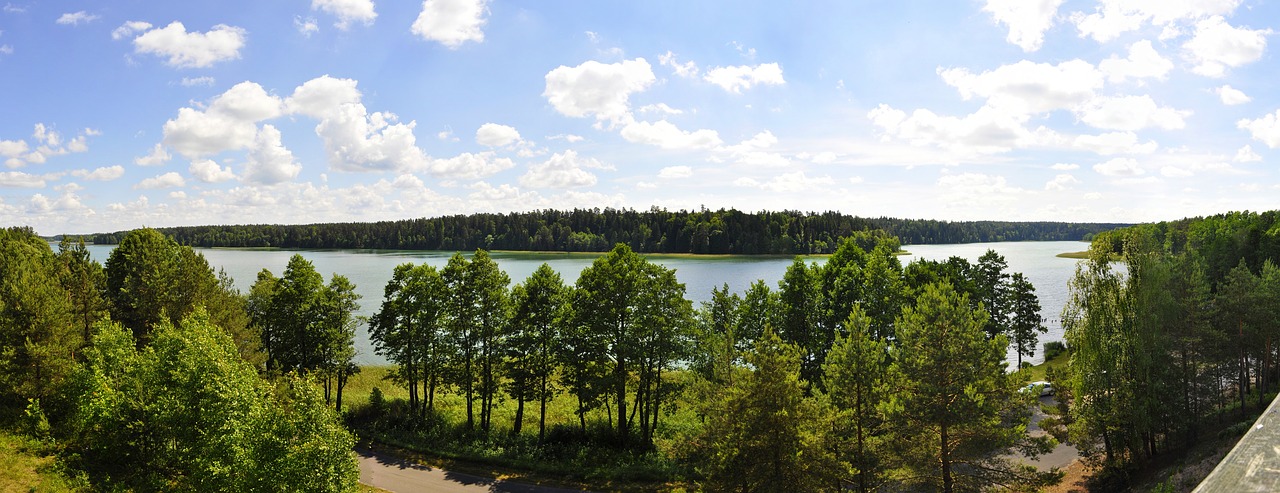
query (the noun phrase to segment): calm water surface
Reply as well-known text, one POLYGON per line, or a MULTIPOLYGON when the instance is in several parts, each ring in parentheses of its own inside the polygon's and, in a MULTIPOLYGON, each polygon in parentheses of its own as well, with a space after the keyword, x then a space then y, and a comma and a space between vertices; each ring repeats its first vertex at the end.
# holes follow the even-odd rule
MULTIPOLYGON (((292 255, 300 254, 307 258, 326 279, 333 273, 344 275, 356 284, 356 291, 362 296, 360 315, 370 315, 380 307, 384 287, 396 265, 408 262, 443 267, 453 252, 346 250, 266 250, 197 248, 215 269, 222 269, 233 278, 238 289, 246 293, 261 269, 268 269, 277 276, 281 275, 292 255)), ((952 256, 959 256, 974 262, 990 248, 1006 257, 1010 271, 1021 272, 1035 285, 1049 332, 1041 341, 1061 340, 1060 313, 1067 294, 1066 283, 1074 271, 1075 260, 1054 257, 1059 253, 1086 249, 1087 244, 1076 242, 1005 242, 1001 243, 939 245, 915 245, 904 247, 911 255, 900 257, 904 264, 916 259, 944 260, 952 256)), ((686 285, 688 298, 696 304, 709 300, 713 288, 727 283, 731 291, 742 292, 755 280, 762 279, 774 289, 792 260, 788 257, 679 257, 654 256, 650 260, 676 270, 677 278, 686 285)), ((491 255, 515 283, 522 282, 544 262, 560 273, 567 283, 575 282, 580 272, 591 264, 595 257, 590 255, 507 253, 498 252, 491 255)), ((386 361, 374 353, 367 331, 361 330, 356 335, 357 361, 362 364, 380 364, 386 361)), ((89 245, 93 258, 104 264, 114 245, 89 245)), ((1038 351, 1032 362, 1040 362, 1038 351)), ((814 258, 813 262, 824 262, 823 258, 814 258)))

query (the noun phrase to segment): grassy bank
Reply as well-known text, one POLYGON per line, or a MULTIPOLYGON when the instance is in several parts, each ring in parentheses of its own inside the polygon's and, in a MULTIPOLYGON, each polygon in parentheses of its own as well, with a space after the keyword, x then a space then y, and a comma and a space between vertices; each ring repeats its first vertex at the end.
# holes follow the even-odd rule
POLYGON ((39 442, 5 431, 0 431, 0 492, 63 493, 89 491, 83 481, 68 476, 52 455, 39 442))

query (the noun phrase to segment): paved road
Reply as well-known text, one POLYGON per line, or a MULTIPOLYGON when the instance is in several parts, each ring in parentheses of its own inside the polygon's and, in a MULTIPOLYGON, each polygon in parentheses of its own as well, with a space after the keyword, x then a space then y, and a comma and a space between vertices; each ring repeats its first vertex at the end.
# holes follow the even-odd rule
MULTIPOLYGON (((1048 470, 1056 467, 1062 469, 1079 458, 1079 451, 1074 445, 1067 443, 1061 443, 1049 453, 1042 455, 1033 460, 1022 457, 1023 461, 1042 470, 1048 470)), ((1047 433, 1039 427, 1039 421, 1046 416, 1041 407, 1037 406, 1032 416, 1028 431, 1032 436, 1040 436, 1047 433)), ((1057 405, 1053 396, 1040 397, 1040 405, 1044 406, 1057 405)))
POLYGON ((505 493, 582 493, 577 490, 530 485, 446 471, 359 447, 356 451, 359 457, 360 477, 362 483, 396 493, 431 492, 460 493, 478 493, 482 492, 505 493))

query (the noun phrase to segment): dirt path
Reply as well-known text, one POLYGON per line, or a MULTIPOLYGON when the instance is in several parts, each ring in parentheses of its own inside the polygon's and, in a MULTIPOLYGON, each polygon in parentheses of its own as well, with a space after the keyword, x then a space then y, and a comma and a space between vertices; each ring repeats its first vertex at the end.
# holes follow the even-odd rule
POLYGON ((448 471, 359 447, 356 451, 359 458, 360 480, 364 484, 395 493, 430 492, 465 493, 493 492, 498 493, 581 493, 581 490, 566 489, 524 484, 448 471))

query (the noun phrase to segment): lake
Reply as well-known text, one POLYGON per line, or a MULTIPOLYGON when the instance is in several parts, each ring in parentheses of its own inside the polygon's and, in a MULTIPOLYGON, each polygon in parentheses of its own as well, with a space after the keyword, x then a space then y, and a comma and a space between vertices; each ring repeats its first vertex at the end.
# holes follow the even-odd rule
MULTIPOLYGON (((384 287, 396 265, 408 262, 429 264, 439 268, 445 265, 452 252, 425 251, 222 249, 197 248, 215 269, 222 269, 233 278, 238 289, 246 293, 261 269, 269 269, 277 276, 281 275, 292 255, 300 254, 307 258, 326 279, 333 273, 344 275, 356 284, 356 292, 362 296, 360 315, 370 315, 380 307, 384 287)), ((1074 272, 1076 260, 1055 257, 1058 253, 1085 250, 1087 243, 1068 242, 1015 242, 904 246, 910 255, 899 257, 905 265, 914 259, 944 260, 952 256, 960 256, 974 262, 990 248, 1005 256, 1010 272, 1022 272, 1035 286, 1049 332, 1041 337, 1041 342, 1062 339, 1060 315, 1067 296, 1067 281, 1074 272)), ((677 278, 686 285, 687 297, 697 305, 710 299, 712 289, 726 283, 733 292, 742 292, 754 281, 762 279, 774 289, 792 261, 791 257, 770 256, 766 257, 716 256, 699 257, 658 255, 650 257, 651 261, 676 270, 677 278)), ((560 273, 567 283, 575 282, 580 272, 594 261, 595 255, 552 253, 512 253, 496 252, 491 255, 515 283, 522 282, 544 262, 560 273)), ((374 353, 366 330, 356 334, 357 362, 361 364, 380 364, 386 361, 374 353)), ((88 249, 95 260, 105 262, 114 245, 90 245, 88 249)), ((1037 363, 1041 361, 1040 348, 1030 361, 1037 363)), ((813 258, 813 262, 823 262, 824 258, 813 258)))

